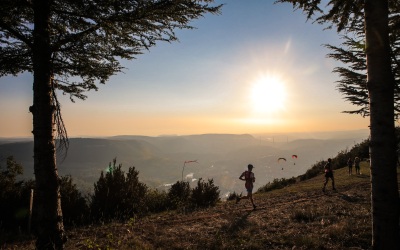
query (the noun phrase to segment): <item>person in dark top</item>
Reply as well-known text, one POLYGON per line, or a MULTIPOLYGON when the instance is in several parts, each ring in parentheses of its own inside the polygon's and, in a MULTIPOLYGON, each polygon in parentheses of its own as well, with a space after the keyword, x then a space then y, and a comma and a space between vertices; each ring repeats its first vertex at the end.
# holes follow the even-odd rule
POLYGON ((356 172, 356 174, 359 174, 357 175, 361 174, 360 171, 360 159, 359 157, 355 157, 354 164, 356 172))
POLYGON ((329 177, 332 181, 332 188, 335 192, 336 191, 334 178, 332 166, 332 162, 331 158, 328 158, 328 162, 326 164, 324 168, 325 176, 325 180, 323 188, 323 192, 325 192, 325 189, 329 179, 329 177))
POLYGON ((350 157, 347 162, 348 167, 349 175, 352 175, 353 162, 350 157))
POLYGON ((254 201, 252 195, 253 188, 253 184, 255 181, 255 177, 253 172, 252 171, 253 167, 254 168, 252 164, 249 164, 248 166, 248 170, 242 173, 239 178, 240 180, 245 181, 245 187, 247 191, 247 196, 239 197, 236 198, 236 203, 237 203, 242 199, 249 199, 251 202, 254 210, 255 208, 256 210, 256 204, 255 206, 254 201))

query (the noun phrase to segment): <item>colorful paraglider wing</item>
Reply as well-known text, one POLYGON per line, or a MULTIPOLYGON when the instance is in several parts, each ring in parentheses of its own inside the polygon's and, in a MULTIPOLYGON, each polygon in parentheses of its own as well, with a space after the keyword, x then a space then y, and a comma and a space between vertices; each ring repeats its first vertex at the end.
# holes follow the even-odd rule
MULTIPOLYGON (((297 155, 292 155, 292 159, 294 159, 294 160, 298 158, 297 155)), ((296 165, 294 161, 293 165, 296 165)))
POLYGON ((284 161, 286 161, 286 158, 281 158, 283 157, 279 158, 278 157, 278 162, 279 162, 283 160, 284 161))

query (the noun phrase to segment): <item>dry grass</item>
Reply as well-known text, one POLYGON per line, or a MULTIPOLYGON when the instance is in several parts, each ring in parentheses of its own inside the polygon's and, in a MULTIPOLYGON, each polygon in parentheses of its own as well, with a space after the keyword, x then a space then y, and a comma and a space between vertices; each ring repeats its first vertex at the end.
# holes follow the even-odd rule
MULTIPOLYGON (((253 211, 249 202, 243 200, 238 204, 232 201, 219 204, 215 207, 188 213, 167 212, 129 221, 125 223, 113 223, 102 225, 94 225, 68 231, 69 240, 66 245, 66 249, 369 249, 371 240, 370 188, 369 171, 365 163, 361 167, 362 175, 347 175, 347 168, 340 169, 335 171, 337 192, 331 191, 329 182, 326 195, 322 191, 323 175, 319 176, 309 180, 298 183, 282 189, 266 193, 256 194, 255 198, 258 208, 253 211)), ((17 245, 4 247, 8 249, 33 249, 33 241, 25 241, 17 245)))

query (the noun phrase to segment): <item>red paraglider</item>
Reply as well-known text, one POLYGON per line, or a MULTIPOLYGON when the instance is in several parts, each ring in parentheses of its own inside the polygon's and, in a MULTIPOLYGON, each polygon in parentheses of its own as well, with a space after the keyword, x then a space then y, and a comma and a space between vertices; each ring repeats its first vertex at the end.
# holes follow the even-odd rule
MULTIPOLYGON (((294 159, 294 160, 298 158, 298 156, 296 155, 292 155, 292 159, 294 159)), ((295 165, 295 161, 294 164, 292 165, 295 165)))

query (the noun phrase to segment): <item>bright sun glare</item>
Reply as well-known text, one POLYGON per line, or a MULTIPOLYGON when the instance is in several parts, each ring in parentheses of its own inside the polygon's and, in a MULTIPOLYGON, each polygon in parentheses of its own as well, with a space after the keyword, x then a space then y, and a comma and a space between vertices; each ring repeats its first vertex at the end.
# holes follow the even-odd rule
POLYGON ((276 77, 272 76, 263 76, 256 81, 252 87, 251 98, 253 105, 254 111, 258 113, 264 113, 264 114, 277 112, 283 109, 286 97, 286 92, 284 82, 280 79, 276 77))

